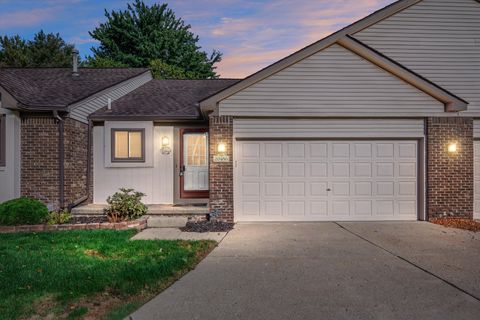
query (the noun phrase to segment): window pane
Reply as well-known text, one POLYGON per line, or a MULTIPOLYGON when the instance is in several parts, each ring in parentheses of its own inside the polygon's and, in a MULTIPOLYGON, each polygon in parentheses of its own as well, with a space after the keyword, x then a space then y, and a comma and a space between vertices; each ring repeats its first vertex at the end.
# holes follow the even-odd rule
POLYGON ((140 132, 130 132, 129 135, 129 157, 132 158, 142 158, 142 133, 140 132))
POLYGON ((186 152, 186 165, 191 166, 203 166, 207 165, 207 154, 206 150, 207 146, 207 139, 205 134, 185 134, 186 152))
POLYGON ((115 158, 128 158, 128 132, 126 131, 115 131, 115 158))

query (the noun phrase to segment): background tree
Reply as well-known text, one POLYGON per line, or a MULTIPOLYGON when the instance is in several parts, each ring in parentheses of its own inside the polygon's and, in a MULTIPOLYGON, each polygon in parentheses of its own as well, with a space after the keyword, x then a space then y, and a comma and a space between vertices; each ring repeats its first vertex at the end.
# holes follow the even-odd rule
POLYGON ((58 33, 56 34, 51 33, 47 34, 42 30, 35 34, 32 40, 27 40, 23 39, 18 35, 0 37, 0 67, 69 67, 71 64, 71 55, 74 48, 74 44, 68 44, 62 39, 58 33))
POLYGON ((154 66, 161 71, 156 72, 156 77, 174 77, 181 74, 183 78, 217 78, 214 65, 221 60, 221 53, 215 50, 209 55, 198 46, 199 37, 190 31, 191 27, 180 18, 176 18, 175 13, 164 4, 145 5, 142 0, 136 0, 132 3, 127 5, 127 10, 109 12, 105 10, 107 21, 89 33, 92 37, 100 42, 99 46, 91 49, 94 55, 89 61, 95 66, 95 60, 111 61, 132 67, 145 67, 154 66))

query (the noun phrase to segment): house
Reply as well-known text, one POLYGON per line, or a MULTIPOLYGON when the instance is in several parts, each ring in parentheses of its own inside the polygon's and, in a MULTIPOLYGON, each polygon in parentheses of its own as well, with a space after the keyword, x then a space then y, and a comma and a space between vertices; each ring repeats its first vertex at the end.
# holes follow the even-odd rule
POLYGON ((0 69, 1 114, 0 201, 23 195, 35 197, 55 208, 76 206, 81 203, 101 203, 120 187, 130 187, 148 194, 144 201, 153 204, 209 203, 210 209, 217 209, 225 221, 423 220, 443 216, 480 218, 480 133, 480 3, 475 0, 400 0, 345 28, 300 50, 242 80, 153 80, 147 69, 51 69, 0 69))

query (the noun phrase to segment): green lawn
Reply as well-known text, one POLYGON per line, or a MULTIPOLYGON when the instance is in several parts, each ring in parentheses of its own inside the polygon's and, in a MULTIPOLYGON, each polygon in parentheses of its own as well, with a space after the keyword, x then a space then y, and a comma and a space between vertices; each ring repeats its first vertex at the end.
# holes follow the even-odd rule
POLYGON ((80 319, 85 316, 101 319, 120 319, 162 290, 183 274, 194 267, 216 244, 211 241, 129 241, 136 231, 92 230, 29 234, 0 234, 0 319, 16 319, 27 318, 32 315, 48 316, 55 318, 80 319))

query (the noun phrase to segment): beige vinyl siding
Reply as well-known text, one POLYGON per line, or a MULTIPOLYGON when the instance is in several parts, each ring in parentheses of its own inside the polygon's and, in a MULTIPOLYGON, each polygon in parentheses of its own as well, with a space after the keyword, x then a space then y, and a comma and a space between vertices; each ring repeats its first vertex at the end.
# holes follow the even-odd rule
POLYGON ((354 37, 453 93, 469 102, 468 111, 461 114, 467 115, 480 114, 480 3, 474 0, 424 0, 419 3, 408 8, 354 35, 354 37))
POLYGON ((74 105, 70 106, 70 117, 84 123, 88 123, 88 116, 92 113, 106 106, 109 98, 113 101, 120 98, 138 88, 153 79, 150 72, 147 72, 125 81, 117 85, 107 89, 92 97, 87 100, 82 101, 74 105))
POLYGON ((431 115, 444 113, 444 105, 437 100, 341 46, 335 44, 231 96, 220 102, 219 115, 250 116, 293 116, 297 117, 308 116, 403 116, 407 114, 411 116, 431 115))
POLYGON ((424 119, 234 119, 234 138, 239 139, 260 138, 264 139, 271 138, 295 138, 359 138, 418 138, 424 136, 424 119))

